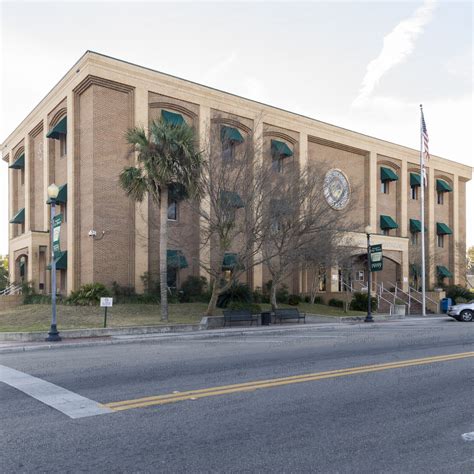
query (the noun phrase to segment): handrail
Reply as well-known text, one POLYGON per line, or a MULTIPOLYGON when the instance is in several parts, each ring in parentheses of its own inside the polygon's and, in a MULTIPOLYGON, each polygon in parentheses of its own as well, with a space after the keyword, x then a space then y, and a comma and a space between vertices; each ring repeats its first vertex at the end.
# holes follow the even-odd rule
POLYGON ((4 290, 0 291, 0 296, 6 296, 16 294, 21 294, 21 292, 22 286, 19 284, 15 285, 13 282, 12 284, 8 285, 4 290))
MULTIPOLYGON (((429 301, 434 304, 438 305, 438 303, 436 301, 425 295, 425 299, 429 301)), ((420 294, 418 295, 422 295, 422 293, 414 288, 410 286, 409 285, 409 290, 412 290, 410 291, 420 294)))
POLYGON ((383 292, 389 290, 385 290, 383 286, 383 281, 382 284, 380 284, 376 283, 376 288, 380 291, 376 291, 376 293, 378 301, 378 306, 380 303, 380 299, 381 299, 389 304, 389 313, 391 316, 394 304, 388 300, 388 299, 383 296, 383 292))

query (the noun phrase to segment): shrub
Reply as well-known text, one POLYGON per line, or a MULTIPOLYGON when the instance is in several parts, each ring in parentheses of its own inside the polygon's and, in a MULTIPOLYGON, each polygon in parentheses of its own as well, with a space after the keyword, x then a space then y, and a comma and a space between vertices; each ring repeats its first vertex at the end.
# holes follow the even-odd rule
MULTIPOLYGON (((367 293, 356 292, 350 304, 350 309, 358 311, 366 311, 368 306, 368 297, 367 293)), ((375 297, 371 297, 371 309, 375 312, 377 309, 377 300, 375 297)))
POLYGON ((136 294, 135 291, 134 287, 130 286, 123 286, 119 285, 115 280, 112 284, 112 295, 116 297, 127 296, 132 296, 136 294))
MULTIPOLYGON (((24 295, 23 302, 23 304, 51 304, 51 296, 49 295, 37 294, 27 294, 29 295, 24 295)), ((58 303, 62 302, 62 297, 59 295, 57 295, 57 301, 58 303)))
POLYGON ((342 308, 344 307, 344 302, 341 300, 335 298, 331 298, 328 303, 328 305, 333 307, 342 308))
POLYGON ((101 297, 105 297, 110 296, 110 293, 104 285, 100 283, 93 283, 91 284, 86 284, 82 286, 76 291, 71 293, 69 297, 66 301, 68 304, 84 306, 95 305, 99 303, 101 297))
POLYGON ((314 302, 314 304, 322 304, 322 298, 320 296, 316 296, 318 297, 315 297, 314 302))
POLYGON ((299 295, 295 294, 291 294, 288 298, 288 304, 293 306, 297 306, 301 301, 301 299, 299 295))
POLYGON ((254 304, 255 303, 262 303, 264 298, 265 298, 261 290, 260 289, 256 289, 255 291, 254 289, 252 296, 254 304))
POLYGON ((309 296, 305 296, 304 298, 304 302, 306 303, 310 303, 310 298, 309 296))
POLYGON ((217 307, 222 308, 227 308, 230 303, 231 302, 252 303, 252 292, 248 285, 242 284, 237 282, 232 284, 230 288, 218 296, 217 307))
POLYGON ((181 287, 180 300, 183 302, 191 302, 204 301, 205 295, 207 288, 207 281, 205 277, 199 276, 188 276, 188 278, 182 283, 181 287))
POLYGON ((276 293, 276 297, 277 303, 288 303, 289 295, 289 293, 287 285, 283 284, 282 285, 278 287, 276 293))
POLYGON ((260 305, 255 303, 247 303, 241 302, 234 301, 230 302, 227 309, 234 310, 249 310, 253 314, 261 313, 262 309, 260 305))
POLYGON ((446 288, 446 297, 451 298, 455 305, 458 301, 458 298, 462 298, 466 299, 470 302, 473 298, 473 296, 471 292, 466 288, 459 285, 453 285, 446 288))

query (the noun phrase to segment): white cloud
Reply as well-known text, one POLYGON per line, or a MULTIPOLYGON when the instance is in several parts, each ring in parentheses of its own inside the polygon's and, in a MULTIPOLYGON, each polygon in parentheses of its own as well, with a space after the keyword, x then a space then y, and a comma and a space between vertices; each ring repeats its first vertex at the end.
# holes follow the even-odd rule
POLYGON ((425 0, 422 6, 416 9, 414 13, 408 18, 403 20, 389 33, 384 37, 382 49, 378 57, 373 60, 369 63, 358 94, 352 105, 356 107, 364 105, 367 100, 371 95, 382 77, 390 70, 397 65, 403 62, 414 50, 415 42, 431 19, 435 6, 435 0, 425 0))

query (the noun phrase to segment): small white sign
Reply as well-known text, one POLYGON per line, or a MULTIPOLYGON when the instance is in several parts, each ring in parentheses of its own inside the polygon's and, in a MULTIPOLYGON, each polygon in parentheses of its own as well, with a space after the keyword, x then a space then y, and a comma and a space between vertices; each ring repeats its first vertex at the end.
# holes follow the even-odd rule
POLYGON ((113 298, 111 297, 101 297, 100 300, 100 306, 103 307, 112 307, 113 305, 113 298))
POLYGON ((332 274, 332 281, 337 281, 338 279, 338 275, 336 274, 332 274))
POLYGON ((403 282, 406 282, 404 283, 408 282, 408 277, 403 277, 403 282))

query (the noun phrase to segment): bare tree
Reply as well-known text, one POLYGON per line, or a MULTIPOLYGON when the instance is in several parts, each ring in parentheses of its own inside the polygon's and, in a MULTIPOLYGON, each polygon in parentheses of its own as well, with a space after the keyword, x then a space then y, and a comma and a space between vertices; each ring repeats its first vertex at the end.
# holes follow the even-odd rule
POLYGON ((277 308, 276 293, 277 288, 292 272, 297 271, 310 260, 316 264, 330 264, 336 256, 337 248, 341 246, 349 231, 355 229, 348 217, 350 206, 338 211, 331 208, 323 197, 324 177, 322 170, 329 168, 318 162, 318 167, 299 168, 293 163, 282 173, 275 175, 269 185, 272 189, 272 199, 268 202, 262 246, 263 258, 267 265, 272 278, 270 293, 270 301, 273 309, 277 308))
POLYGON ((201 180, 202 200, 194 202, 194 208, 199 216, 199 229, 202 255, 208 253, 207 258, 200 258, 199 265, 210 277, 211 296, 206 314, 210 315, 214 313, 219 295, 229 289, 234 282, 244 279, 255 265, 262 263, 260 250, 262 238, 263 218, 263 207, 268 198, 265 184, 271 172, 255 159, 256 149, 251 131, 244 137, 234 128, 222 125, 217 121, 208 134, 210 142, 205 149, 209 150, 209 157, 205 162, 201 180))

